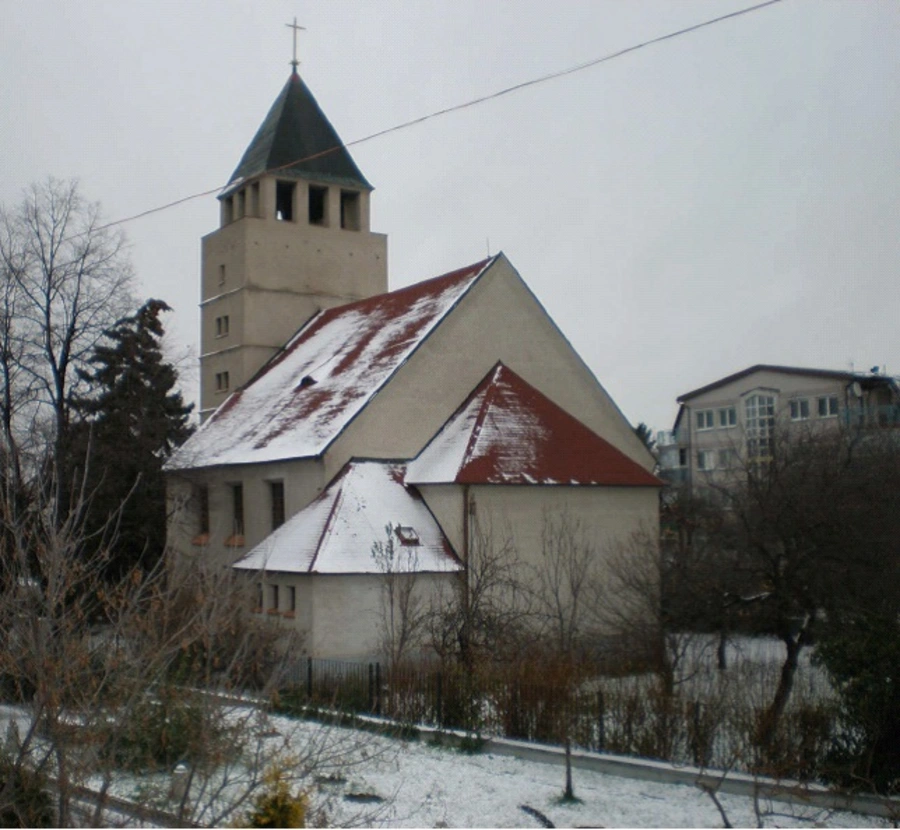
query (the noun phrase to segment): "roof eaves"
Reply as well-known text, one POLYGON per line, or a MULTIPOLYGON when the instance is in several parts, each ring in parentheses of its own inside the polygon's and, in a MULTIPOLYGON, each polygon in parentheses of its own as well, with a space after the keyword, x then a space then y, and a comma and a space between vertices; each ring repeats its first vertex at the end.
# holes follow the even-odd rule
POLYGON ((768 364, 757 364, 737 372, 686 393, 676 398, 676 402, 681 403, 725 385, 734 382, 758 371, 769 371, 783 374, 818 377, 851 381, 857 377, 854 373, 838 370, 816 369, 768 364))

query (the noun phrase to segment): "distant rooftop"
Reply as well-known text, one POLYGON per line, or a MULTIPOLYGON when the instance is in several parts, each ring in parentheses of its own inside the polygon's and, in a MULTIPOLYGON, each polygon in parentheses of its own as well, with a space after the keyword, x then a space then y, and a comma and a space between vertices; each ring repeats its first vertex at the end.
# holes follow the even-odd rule
POLYGON ((766 371, 797 376, 815 377, 850 382, 857 381, 864 385, 876 386, 896 384, 896 379, 888 375, 872 372, 868 373, 764 364, 757 364, 717 380, 702 387, 693 390, 678 397, 676 402, 683 403, 691 399, 760 371, 766 371))

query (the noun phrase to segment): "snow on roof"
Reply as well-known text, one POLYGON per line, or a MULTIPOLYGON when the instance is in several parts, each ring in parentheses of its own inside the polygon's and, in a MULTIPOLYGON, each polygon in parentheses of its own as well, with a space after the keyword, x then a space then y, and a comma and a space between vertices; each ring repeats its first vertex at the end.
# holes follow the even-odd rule
POLYGON ((470 484, 557 484, 625 486, 660 486, 660 481, 499 362, 417 457, 409 463, 405 481, 414 484, 443 483, 470 484))
POLYGON ((167 469, 183 469, 218 465, 250 463, 319 456, 444 317, 467 290, 497 260, 497 256, 462 269, 398 290, 320 312, 298 331, 282 352, 268 362, 245 387, 233 393, 167 463, 167 469))
POLYGON ((241 570, 265 570, 271 572, 337 574, 384 572, 373 556, 373 548, 377 543, 386 544, 388 537, 387 526, 391 526, 397 572, 451 572, 461 570, 461 566, 435 519, 418 493, 404 484, 405 463, 388 461, 349 461, 315 501, 295 515, 232 566, 241 570))

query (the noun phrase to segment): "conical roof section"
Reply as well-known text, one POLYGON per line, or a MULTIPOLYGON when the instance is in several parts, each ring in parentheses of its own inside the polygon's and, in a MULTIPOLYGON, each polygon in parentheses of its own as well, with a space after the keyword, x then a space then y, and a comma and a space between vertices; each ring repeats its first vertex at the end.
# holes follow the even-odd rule
POLYGON ((280 176, 302 178, 373 190, 371 186, 362 174, 312 94, 297 72, 293 72, 271 108, 228 182, 255 177, 268 171, 277 171, 280 176))

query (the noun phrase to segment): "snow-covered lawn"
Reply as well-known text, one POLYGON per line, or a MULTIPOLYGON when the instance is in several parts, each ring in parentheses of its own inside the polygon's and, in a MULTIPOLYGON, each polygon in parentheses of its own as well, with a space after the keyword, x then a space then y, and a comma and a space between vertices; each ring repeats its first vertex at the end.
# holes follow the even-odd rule
MULTIPOLYGON (((366 762, 347 771, 345 779, 318 785, 313 803, 323 807, 329 824, 362 823, 369 826, 396 827, 539 827, 538 821, 520 808, 523 804, 540 811, 558 827, 723 827, 722 818, 710 797, 694 787, 639 781, 575 769, 575 792, 582 802, 575 804, 560 803, 564 780, 564 767, 484 753, 468 754, 446 747, 361 734, 360 751, 370 757, 366 762)), ((817 826, 850 827, 886 827, 884 822, 856 814, 834 813, 764 800, 759 803, 766 827, 817 826)), ((758 826, 752 798, 724 795, 718 796, 733 826, 758 826)), ((277 718, 279 728, 293 733, 293 741, 303 741, 306 732, 322 727, 277 718)), ((333 729, 335 739, 350 730, 333 729)))

